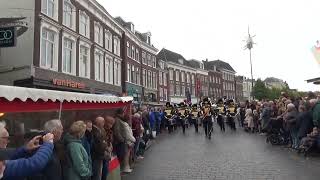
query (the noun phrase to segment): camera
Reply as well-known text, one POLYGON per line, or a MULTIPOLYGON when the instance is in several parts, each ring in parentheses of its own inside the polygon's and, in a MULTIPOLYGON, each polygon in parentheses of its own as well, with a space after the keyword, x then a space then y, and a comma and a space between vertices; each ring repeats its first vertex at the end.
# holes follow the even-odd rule
POLYGON ((39 144, 42 145, 43 143, 43 136, 47 134, 46 132, 41 130, 31 129, 29 132, 25 133, 24 138, 29 140, 30 139, 31 139, 37 136, 41 136, 41 138, 39 140, 39 144))

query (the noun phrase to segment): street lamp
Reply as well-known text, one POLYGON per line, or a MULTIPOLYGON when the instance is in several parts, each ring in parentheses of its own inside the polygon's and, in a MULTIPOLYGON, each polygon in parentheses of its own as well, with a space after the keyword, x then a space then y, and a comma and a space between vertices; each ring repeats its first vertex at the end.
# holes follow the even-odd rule
POLYGON ((252 94, 254 83, 253 76, 252 63, 252 59, 251 50, 253 47, 253 45, 257 43, 254 43, 253 38, 254 37, 256 36, 254 35, 255 36, 251 36, 249 29, 249 26, 248 28, 248 36, 246 40, 245 50, 247 50, 248 48, 250 55, 250 59, 251 75, 251 86, 252 84, 251 91, 251 95, 253 100, 254 100, 254 96, 252 94))

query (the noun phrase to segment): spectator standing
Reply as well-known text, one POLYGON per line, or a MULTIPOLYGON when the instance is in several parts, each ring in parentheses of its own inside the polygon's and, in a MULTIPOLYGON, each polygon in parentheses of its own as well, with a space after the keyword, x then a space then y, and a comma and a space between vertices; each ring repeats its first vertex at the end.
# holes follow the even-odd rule
POLYGON ((254 124, 253 113, 251 109, 247 109, 246 112, 245 116, 245 120, 248 126, 248 130, 252 132, 254 132, 254 124))
MULTIPOLYGON (((123 172, 127 173, 131 173, 132 171, 132 169, 130 167, 130 163, 129 165, 131 151, 134 146, 134 144, 136 141, 133 135, 133 133, 132 129, 129 125, 128 122, 128 118, 124 118, 122 115, 121 121, 119 121, 123 124, 124 130, 125 148, 125 154, 123 164, 124 162, 124 167, 123 172)), ((123 114, 123 112, 121 113, 123 114)))
POLYGON ((125 154, 125 140, 124 129, 124 125, 125 124, 121 123, 123 118, 123 110, 121 109, 117 109, 116 112, 115 122, 113 128, 113 135, 114 139, 113 144, 114 149, 113 150, 116 154, 121 164, 121 168, 123 169, 123 162, 125 154))
POLYGON ((141 141, 143 139, 141 139, 143 135, 143 129, 141 121, 141 117, 139 113, 135 113, 132 119, 132 125, 133 135, 136 140, 134 147, 134 154, 135 158, 139 159, 143 159, 143 157, 141 155, 139 150, 141 141))
POLYGON ((89 180, 92 174, 92 168, 90 159, 85 149, 82 144, 81 140, 85 134, 86 128, 86 124, 82 121, 75 121, 71 126, 69 132, 69 134, 66 134, 65 140, 67 145, 66 148, 67 153, 68 165, 66 175, 66 180, 89 180))
MULTIPOLYGON (((10 158, 10 160, 5 161, 5 166, 3 172, 3 180, 22 180, 27 177, 32 176, 41 172, 47 165, 51 158, 54 146, 53 143, 54 135, 50 133, 45 134, 47 135, 41 136, 36 136, 26 144, 27 145, 16 150, 10 158), (40 141, 41 137, 44 144, 40 145, 40 141), (29 152, 35 152, 31 157, 29 152)), ((1 126, 0 131, 1 139, 8 139, 1 142, 1 149, 6 150, 9 140, 9 134, 5 127, 1 126)), ((1 161, 0 164, 4 165, 4 161, 1 161)))
POLYGON ((105 119, 105 124, 104 128, 106 132, 106 136, 107 150, 106 149, 107 156, 111 157, 110 158, 103 161, 102 178, 102 180, 106 180, 108 173, 108 169, 110 160, 112 156, 113 146, 112 147, 113 139, 113 133, 112 128, 115 122, 115 120, 114 118, 110 116, 106 116, 105 119))
POLYGON ((86 130, 85 134, 82 139, 82 143, 89 157, 90 159, 92 155, 91 156, 91 151, 93 144, 93 137, 92 133, 93 125, 91 120, 86 120, 88 121, 85 121, 86 126, 86 130))
POLYGON ((289 129, 291 140, 292 145, 291 148, 296 149, 299 147, 298 140, 298 131, 296 126, 298 113, 297 114, 297 110, 294 104, 292 103, 291 103, 287 105, 287 112, 285 116, 284 115, 284 119, 287 129, 288 131, 289 129))
POLYGON ((51 159, 41 174, 42 174, 44 180, 63 180, 63 171, 62 166, 64 162, 65 158, 64 157, 64 147, 63 143, 61 139, 63 132, 63 128, 62 124, 60 120, 50 120, 45 123, 44 128, 45 132, 53 133, 54 137, 53 142, 54 142, 54 146, 53 153, 51 159))
POLYGON ((92 157, 93 164, 92 169, 93 167, 93 173, 92 180, 101 180, 102 176, 103 160, 108 160, 108 161, 112 158, 106 153, 108 146, 106 140, 106 133, 104 128, 105 124, 105 120, 103 117, 99 116, 94 121, 92 130, 93 140, 92 157))

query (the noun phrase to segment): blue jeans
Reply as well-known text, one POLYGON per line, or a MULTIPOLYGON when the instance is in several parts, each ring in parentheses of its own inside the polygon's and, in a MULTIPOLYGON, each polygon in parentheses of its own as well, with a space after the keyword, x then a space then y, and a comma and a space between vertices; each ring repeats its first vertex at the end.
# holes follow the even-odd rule
POLYGON ((102 178, 100 179, 105 180, 107 179, 108 172, 108 168, 109 162, 105 160, 103 162, 102 174, 102 178))
POLYGON ((292 141, 292 147, 294 148, 298 148, 299 146, 299 140, 297 130, 290 130, 290 133, 292 141))
POLYGON ((136 137, 136 140, 134 148, 134 156, 136 157, 140 155, 139 152, 140 145, 141 139, 140 137, 136 137))

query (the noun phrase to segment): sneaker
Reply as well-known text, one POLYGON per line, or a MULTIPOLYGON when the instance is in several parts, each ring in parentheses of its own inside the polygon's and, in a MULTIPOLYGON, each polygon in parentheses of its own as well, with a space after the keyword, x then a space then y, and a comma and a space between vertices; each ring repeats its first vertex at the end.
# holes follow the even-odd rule
POLYGON ((145 158, 142 156, 138 156, 137 159, 139 160, 143 160, 145 158))
POLYGON ((125 173, 131 173, 133 170, 129 168, 124 169, 122 172, 125 173))

